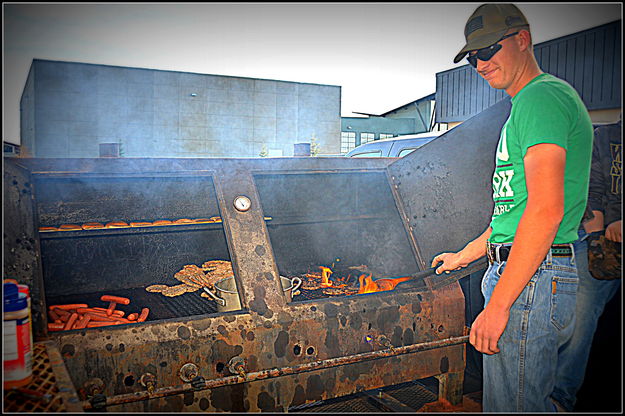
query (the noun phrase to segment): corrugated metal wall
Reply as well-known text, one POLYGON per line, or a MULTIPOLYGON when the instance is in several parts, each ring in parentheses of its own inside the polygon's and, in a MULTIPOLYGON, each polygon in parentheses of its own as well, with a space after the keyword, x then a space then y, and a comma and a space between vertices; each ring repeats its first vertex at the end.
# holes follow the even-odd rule
MULTIPOLYGON (((535 45, 535 55, 542 70, 567 81, 577 90, 589 110, 616 108, 621 107, 621 28, 622 20, 614 22, 553 40, 535 45)), ((436 74, 436 122, 453 122, 464 121, 506 97, 505 91, 493 89, 469 64, 455 69, 436 74)))

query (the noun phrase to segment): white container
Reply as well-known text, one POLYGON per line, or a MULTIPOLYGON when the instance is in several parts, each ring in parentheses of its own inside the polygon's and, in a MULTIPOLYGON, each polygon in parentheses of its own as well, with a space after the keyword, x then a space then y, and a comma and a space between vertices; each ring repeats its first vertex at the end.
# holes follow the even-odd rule
POLYGON ((3 356, 4 378, 3 384, 5 389, 24 386, 30 383, 32 379, 32 353, 31 332, 30 311, 28 305, 28 299, 26 295, 18 292, 18 286, 12 283, 4 283, 3 287, 4 291, 3 324, 3 356))

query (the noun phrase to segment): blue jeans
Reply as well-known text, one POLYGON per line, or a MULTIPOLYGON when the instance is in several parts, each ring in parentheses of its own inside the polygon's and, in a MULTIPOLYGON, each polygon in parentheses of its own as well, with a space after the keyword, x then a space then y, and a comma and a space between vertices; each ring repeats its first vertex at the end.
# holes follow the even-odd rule
POLYGON ((576 396, 583 382, 590 351, 598 320, 602 314, 605 306, 618 291, 621 286, 621 279, 609 280, 598 280, 592 277, 588 270, 588 266, 586 233, 581 229, 579 235, 580 239, 574 244, 576 257, 578 262, 579 285, 577 294, 576 315, 576 322, 574 332, 570 341, 563 346, 560 352, 560 363, 553 397, 568 411, 574 411, 576 396))
MULTIPOLYGON (((555 384, 558 361, 558 349, 571 338, 575 322, 576 295, 578 284, 575 256, 557 257, 550 251, 515 302, 510 310, 509 321, 498 343, 499 353, 491 355, 483 355, 483 412, 555 412, 551 397, 555 384)), ((482 291, 487 306, 493 290, 505 268, 507 262, 495 262, 487 269, 482 282, 482 291)))

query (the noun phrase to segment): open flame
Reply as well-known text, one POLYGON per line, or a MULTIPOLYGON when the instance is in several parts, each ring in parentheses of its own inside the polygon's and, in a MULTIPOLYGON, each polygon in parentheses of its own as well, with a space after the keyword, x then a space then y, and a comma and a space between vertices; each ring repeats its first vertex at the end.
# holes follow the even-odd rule
POLYGON ((329 280, 330 275, 333 273, 331 269, 327 267, 322 266, 318 267, 321 269, 322 273, 321 277, 322 281, 320 285, 322 287, 329 287, 333 285, 332 281, 329 280))
MULTIPOLYGON (((402 282, 411 279, 411 277, 385 278, 374 280, 370 272, 360 275, 357 283, 351 279, 353 275, 343 276, 336 275, 331 267, 319 266, 320 273, 309 273, 305 275, 311 283, 310 289, 315 289, 317 288, 337 291, 333 294, 341 294, 345 295, 370 293, 394 290, 397 285, 402 282), (320 283, 312 283, 316 281, 320 283)), ((353 267, 353 269, 364 271, 362 265, 357 268, 353 267)))
POLYGON ((358 291, 358 294, 369 293, 377 292, 378 288, 376 284, 373 280, 371 276, 373 276, 370 274, 366 276, 364 275, 360 275, 359 279, 359 283, 360 287, 358 291))
POLYGON ((379 279, 374 281, 371 274, 367 275, 361 275, 359 278, 360 290, 359 288, 358 294, 379 292, 380 291, 386 291, 393 290, 398 284, 402 282, 410 279, 412 277, 387 278, 379 279))

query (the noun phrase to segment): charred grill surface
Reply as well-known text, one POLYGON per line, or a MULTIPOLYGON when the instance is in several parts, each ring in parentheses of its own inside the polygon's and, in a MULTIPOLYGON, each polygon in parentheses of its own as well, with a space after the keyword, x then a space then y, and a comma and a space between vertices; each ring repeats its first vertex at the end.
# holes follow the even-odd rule
MULTIPOLYGON (((300 288, 295 296, 293 296, 293 301, 297 302, 324 299, 324 298, 342 296, 349 296, 356 295, 353 290, 338 289, 330 287, 331 288, 326 288, 310 289, 300 288)), ((416 279, 413 281, 406 281, 397 286, 396 290, 408 289, 413 288, 423 287, 424 283, 422 279, 416 279)))

